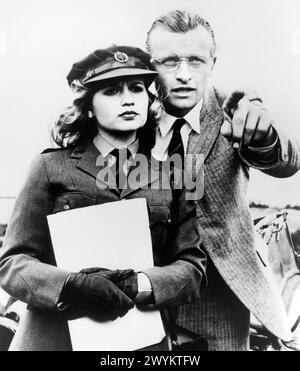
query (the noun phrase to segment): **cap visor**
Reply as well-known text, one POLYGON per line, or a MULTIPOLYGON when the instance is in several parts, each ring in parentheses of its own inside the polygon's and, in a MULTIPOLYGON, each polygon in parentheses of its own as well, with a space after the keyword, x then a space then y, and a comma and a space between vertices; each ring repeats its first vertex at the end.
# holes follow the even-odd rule
POLYGON ((149 83, 153 81, 157 75, 157 72, 143 69, 131 68, 120 68, 112 70, 94 77, 85 82, 85 84, 88 84, 94 82, 101 81, 105 80, 119 77, 134 76, 138 76, 145 77, 149 83))

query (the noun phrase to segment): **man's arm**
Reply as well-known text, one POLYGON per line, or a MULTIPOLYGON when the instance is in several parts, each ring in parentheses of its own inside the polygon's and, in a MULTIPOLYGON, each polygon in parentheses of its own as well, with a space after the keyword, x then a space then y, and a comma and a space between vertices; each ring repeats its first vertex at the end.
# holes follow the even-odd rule
POLYGON ((294 174, 300 169, 300 148, 298 143, 294 140, 287 138, 276 126, 271 116, 264 106, 258 95, 254 93, 247 93, 240 91, 234 91, 224 102, 223 107, 226 120, 222 126, 221 132, 232 144, 234 149, 238 150, 241 157, 246 164, 272 176, 284 178, 294 174))

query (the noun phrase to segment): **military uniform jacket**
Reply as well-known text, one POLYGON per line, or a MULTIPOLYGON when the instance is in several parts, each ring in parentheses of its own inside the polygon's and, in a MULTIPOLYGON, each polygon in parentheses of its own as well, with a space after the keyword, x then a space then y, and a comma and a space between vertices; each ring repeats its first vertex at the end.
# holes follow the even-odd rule
MULTIPOLYGON (((0 266, 0 278, 2 287, 11 295, 28 304, 28 309, 13 341, 12 350, 70 350, 71 346, 67 322, 57 310, 57 306, 63 285, 69 273, 56 267, 54 252, 46 219, 47 215, 67 210, 126 199, 139 198, 146 198, 148 206, 155 267, 146 267, 143 271, 150 279, 155 299, 156 307, 161 309, 176 306, 199 298, 201 282, 205 283, 205 274, 206 256, 200 248, 200 238, 196 220, 196 208, 194 203, 185 200, 184 191, 176 192, 176 201, 172 189, 166 184, 160 184, 159 168, 152 168, 151 177, 146 166, 142 170, 138 186, 120 191, 112 188, 108 182, 107 189, 102 189, 96 181, 99 170, 97 166, 98 151, 91 141, 83 141, 74 148, 70 148, 47 152, 37 156, 32 165, 28 177, 15 205, 4 243, 0 266)), ((162 177, 163 181, 169 181, 168 177, 162 177)), ((81 252, 84 254, 84 245, 81 252)))

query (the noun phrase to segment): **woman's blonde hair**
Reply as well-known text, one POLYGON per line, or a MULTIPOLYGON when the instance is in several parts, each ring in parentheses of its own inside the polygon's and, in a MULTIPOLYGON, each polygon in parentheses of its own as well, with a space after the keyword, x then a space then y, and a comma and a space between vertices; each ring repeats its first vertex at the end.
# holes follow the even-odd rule
MULTIPOLYGON (((77 96, 74 100, 71 106, 64 108, 58 118, 53 125, 50 132, 51 138, 61 148, 73 146, 82 138, 94 138, 98 131, 97 127, 98 123, 96 117, 90 117, 89 113, 92 109, 92 100, 94 95, 99 89, 99 83, 93 86, 87 88, 85 87, 75 86, 77 96)), ((155 143, 156 120, 159 115, 160 104, 158 100, 147 90, 149 97, 149 102, 148 117, 147 121, 143 127, 137 130, 138 137, 140 141, 140 145, 145 150, 149 152, 155 143)))

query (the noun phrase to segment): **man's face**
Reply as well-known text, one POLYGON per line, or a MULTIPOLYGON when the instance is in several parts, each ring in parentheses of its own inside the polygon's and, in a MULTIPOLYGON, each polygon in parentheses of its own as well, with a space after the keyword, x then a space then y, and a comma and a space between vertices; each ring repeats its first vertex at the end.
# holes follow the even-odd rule
POLYGON ((162 91, 166 111, 176 116, 183 116, 193 108, 202 98, 212 72, 215 62, 215 60, 212 54, 213 48, 213 41, 209 32, 201 26, 185 33, 178 33, 170 32, 160 27, 153 30, 150 35, 150 48, 154 66, 158 73, 158 84, 162 91), (190 63, 184 59, 178 65, 174 67, 174 61, 179 58, 190 58, 190 63))

